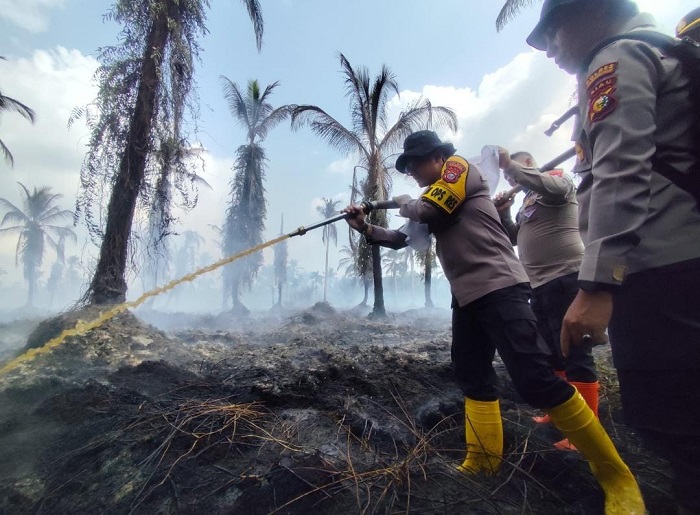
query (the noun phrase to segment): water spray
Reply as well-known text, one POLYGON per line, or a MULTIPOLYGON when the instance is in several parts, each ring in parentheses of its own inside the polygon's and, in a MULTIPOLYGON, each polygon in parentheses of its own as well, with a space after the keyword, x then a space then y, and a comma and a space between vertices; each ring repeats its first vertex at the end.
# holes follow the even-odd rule
MULTIPOLYGON (((344 213, 307 227, 300 226, 297 230, 222 259, 173 281, 144 293, 135 300, 122 303, 109 308, 94 320, 86 322, 80 321, 75 327, 65 330, 58 336, 50 340, 41 347, 30 349, 0 367, 0 376, 31 360, 38 355, 45 354, 62 343, 70 336, 80 336, 98 327, 108 320, 130 308, 135 308, 150 298, 154 297, 172 289, 179 284, 192 281, 199 276, 217 269, 232 262, 292 237, 306 234, 307 232, 350 217, 349 213, 344 213)), ((379 209, 394 209, 399 207, 395 201, 390 200, 382 201, 365 201, 361 203, 361 209, 366 213, 379 209)))

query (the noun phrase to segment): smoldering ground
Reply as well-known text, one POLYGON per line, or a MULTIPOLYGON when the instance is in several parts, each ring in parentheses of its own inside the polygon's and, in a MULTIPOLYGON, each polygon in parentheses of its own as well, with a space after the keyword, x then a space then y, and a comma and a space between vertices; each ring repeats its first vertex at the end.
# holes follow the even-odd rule
MULTIPOLYGON (((551 445, 559 436, 552 427, 537 426, 530 418, 536 413, 519 399, 498 360, 505 435, 505 456, 501 471, 494 476, 464 476, 454 469, 464 456, 462 397, 452 378, 449 355, 450 329, 448 309, 417 309, 390 315, 386 320, 367 319, 368 308, 337 311, 322 303, 311 309, 258 314, 245 318, 157 313, 121 314, 83 336, 72 337, 56 349, 12 370, 0 380, 0 512, 7 513, 416 513, 602 513, 602 496, 586 464, 577 453, 553 451, 551 445)), ((601 419, 638 479, 651 513, 673 513, 667 466, 641 449, 638 438, 620 423, 619 400, 608 348, 595 350, 602 374, 601 419)))

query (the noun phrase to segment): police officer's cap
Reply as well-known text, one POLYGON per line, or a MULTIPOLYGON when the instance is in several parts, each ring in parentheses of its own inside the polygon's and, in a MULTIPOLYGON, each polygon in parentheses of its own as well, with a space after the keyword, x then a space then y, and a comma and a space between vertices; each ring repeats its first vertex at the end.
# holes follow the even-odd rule
POLYGON ((404 139, 404 151, 397 159, 395 165, 396 169, 401 173, 405 173, 405 168, 410 158, 415 157, 423 157, 428 155, 439 148, 444 148, 451 155, 455 153, 455 148, 452 143, 443 143, 434 131, 427 130, 423 130, 412 133, 404 139))
POLYGON ((577 3, 582 0, 545 0, 541 12, 539 21, 526 40, 529 45, 539 50, 546 50, 545 33, 551 20, 553 14, 563 6, 569 5, 577 3))
POLYGON ((694 9, 687 14, 681 19, 676 28, 676 35, 681 38, 687 35, 692 31, 696 31, 700 32, 700 7, 694 9))

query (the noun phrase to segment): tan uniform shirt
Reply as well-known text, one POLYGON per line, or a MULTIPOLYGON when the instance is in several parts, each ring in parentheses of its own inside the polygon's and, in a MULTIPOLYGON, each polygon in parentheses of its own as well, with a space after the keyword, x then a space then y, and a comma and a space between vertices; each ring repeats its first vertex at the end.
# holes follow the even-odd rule
MULTIPOLYGON (((455 158, 461 160, 458 156, 453 156, 443 168, 442 177, 448 182, 444 183, 455 195, 449 194, 443 199, 439 194, 441 189, 436 182, 428 188, 418 200, 406 196, 394 197, 400 205, 400 215, 415 221, 428 224, 431 232, 436 237, 436 251, 446 277, 450 284, 452 293, 461 307, 493 291, 506 287, 528 282, 527 275, 516 256, 490 196, 488 185, 476 166, 471 164, 456 182, 452 182, 448 163, 455 158)), ((370 241, 393 248, 405 247, 405 234, 398 231, 372 226, 370 241)))
POLYGON ((541 173, 538 169, 525 167, 516 161, 512 161, 511 166, 503 172, 510 177, 527 192, 516 218, 516 224, 511 220, 509 210, 501 213, 503 223, 513 242, 517 242, 518 254, 533 287, 538 287, 562 276, 578 272, 583 255, 583 246, 578 227, 578 204, 575 197, 575 186, 572 179, 560 170, 541 173))
MULTIPOLYGON (((581 234, 586 248, 579 276, 582 280, 620 285, 628 274, 700 257, 700 212, 696 201, 692 196, 652 169, 652 158, 655 154, 681 172, 686 172, 696 164, 692 149, 696 136, 692 133, 693 117, 697 115, 689 100, 689 79, 683 75, 679 61, 645 42, 630 40, 619 40, 602 49, 595 57, 589 67, 578 76, 581 119, 576 133, 578 160, 575 171, 582 178, 577 192, 581 234)), ((648 14, 639 14, 621 32, 627 32, 637 28, 653 28, 653 20, 648 14)))

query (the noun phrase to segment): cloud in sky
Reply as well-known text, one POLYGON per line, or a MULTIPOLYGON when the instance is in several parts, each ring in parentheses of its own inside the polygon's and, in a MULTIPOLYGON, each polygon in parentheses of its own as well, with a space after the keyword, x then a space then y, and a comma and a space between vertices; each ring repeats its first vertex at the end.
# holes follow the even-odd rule
POLYGON ((0 0, 0 17, 22 28, 31 32, 40 32, 44 31, 48 28, 49 20, 49 16, 48 11, 55 8, 63 8, 66 0, 0 0))

